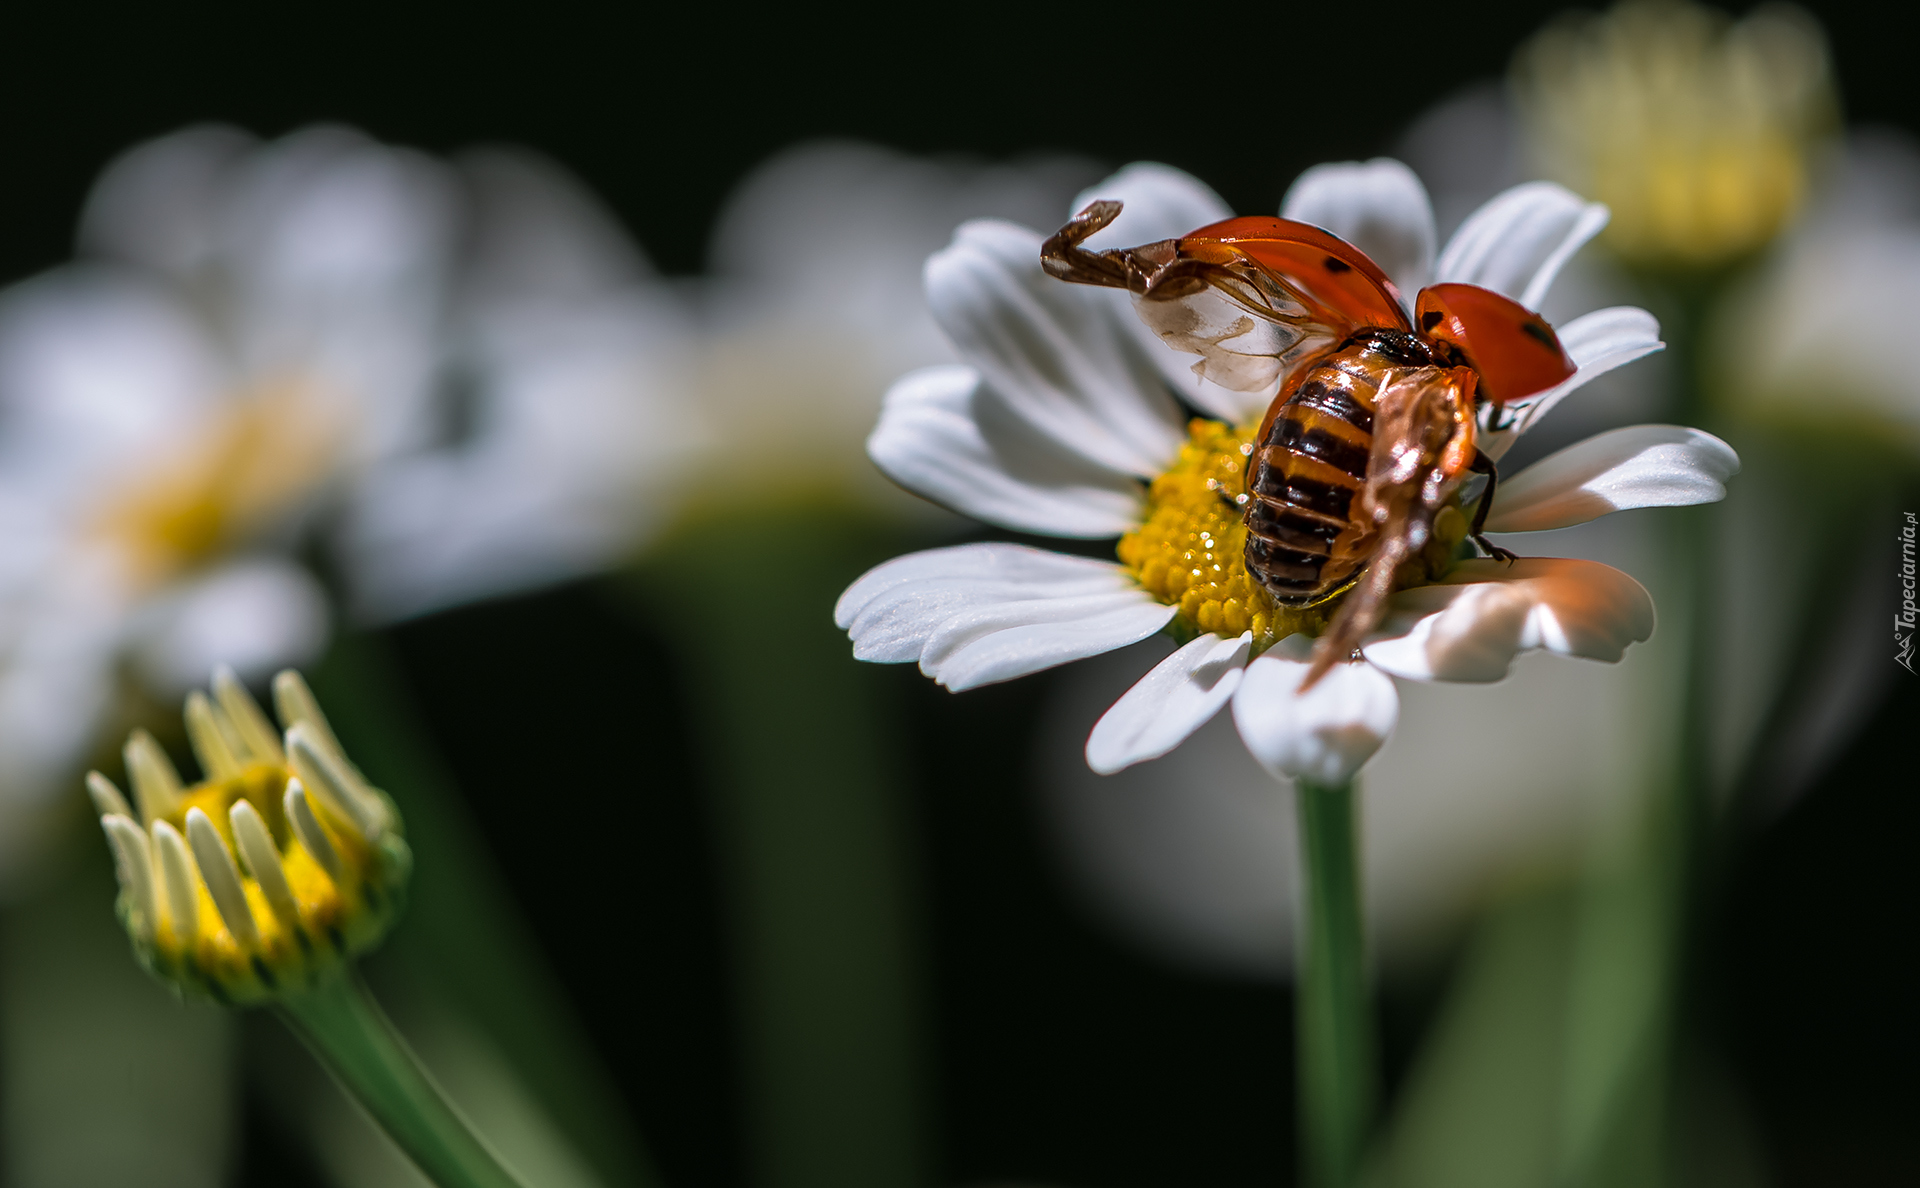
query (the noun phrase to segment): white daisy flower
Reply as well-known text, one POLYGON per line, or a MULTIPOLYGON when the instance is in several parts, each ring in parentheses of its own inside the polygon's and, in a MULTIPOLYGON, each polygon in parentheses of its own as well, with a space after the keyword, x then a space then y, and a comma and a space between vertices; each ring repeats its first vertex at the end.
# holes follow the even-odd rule
MULTIPOLYGON (((80 261, 15 286, 0 298, 0 510, 9 528, 0 551, 0 742, 0 791, 21 810, 64 782, 113 709, 123 667, 147 690, 171 698, 219 659, 252 673, 317 654, 330 628, 327 595, 290 551, 340 472, 399 441, 433 369, 434 285, 447 248, 448 185, 429 163, 333 129, 310 132, 263 149, 237 130, 201 127, 137 147, 109 166, 90 196, 80 225, 80 261), (41 717, 64 722, 57 734, 42 731, 41 717), (40 661, 57 646, 59 670, 40 661)), ((23 826, 16 810, 3 832, 23 826)))
MULTIPOLYGON (((1459 560, 1431 583, 1393 596, 1385 622, 1364 641, 1363 660, 1339 664, 1303 693, 1315 620, 1275 606, 1246 572, 1239 515, 1216 495, 1239 481, 1254 429, 1282 378, 1257 391, 1237 391, 1197 377, 1191 359, 1162 345, 1116 294, 1059 283, 1040 269, 1041 234, 1009 223, 969 222, 926 267, 928 301, 964 363, 909 373, 890 390, 868 452, 901 485, 985 522, 1020 531, 1079 539, 1121 538, 1117 563, 999 542, 911 553, 875 568, 848 588, 835 610, 862 660, 918 663, 927 674, 956 692, 1124 647, 1167 629, 1189 640, 1119 699, 1095 727, 1086 747, 1090 766, 1107 773, 1168 753, 1228 705, 1246 747, 1273 775, 1335 784, 1350 779, 1393 729, 1400 703, 1389 674, 1422 681, 1499 681, 1517 653, 1534 649, 1610 661, 1653 632, 1653 602, 1632 577, 1599 563, 1567 559, 1459 560), (1182 403, 1208 415, 1188 423, 1182 403)), ((1549 183, 1508 189, 1467 220, 1436 258, 1431 208, 1419 180, 1397 161, 1318 166, 1294 184, 1282 214, 1323 227, 1367 253, 1408 296, 1432 280, 1476 284, 1536 308, 1562 263, 1605 224, 1605 210, 1549 183)), ((1599 434, 1500 482, 1486 530, 1535 531, 1578 525, 1619 509, 1714 502, 1739 464, 1731 449, 1709 434, 1676 426, 1641 425, 1599 434)), ((1624 307, 1591 312, 1558 329, 1576 371, 1562 383, 1506 404, 1500 425, 1483 424, 1482 448, 1495 459, 1552 407, 1591 378, 1660 348, 1656 322, 1643 310, 1624 307)), ((1134 165, 1079 198, 1121 200, 1123 213, 1090 244, 1147 242, 1181 235, 1231 214, 1200 182, 1162 165, 1134 165)))
POLYGON ((679 323, 618 231, 570 181, 539 161, 492 152, 447 165, 340 128, 313 128, 267 144, 229 128, 198 127, 135 147, 109 166, 87 199, 77 261, 0 293, 0 799, 11 801, 0 844, 21 825, 24 807, 63 786, 126 692, 171 699, 219 662, 255 676, 317 656, 331 628, 330 594, 304 562, 313 547, 325 552, 358 617, 379 620, 567 576, 617 559, 648 524, 649 485, 690 438, 676 356, 679 323))

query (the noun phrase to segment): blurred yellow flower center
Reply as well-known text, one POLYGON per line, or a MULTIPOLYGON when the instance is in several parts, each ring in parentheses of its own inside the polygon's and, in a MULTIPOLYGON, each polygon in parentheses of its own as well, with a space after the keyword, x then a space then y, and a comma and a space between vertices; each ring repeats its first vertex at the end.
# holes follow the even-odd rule
POLYGON ((1193 630, 1233 637, 1252 630, 1256 649, 1300 630, 1316 635, 1327 619, 1325 606, 1300 610, 1278 606, 1248 574, 1245 562, 1245 472, 1256 426, 1237 429, 1220 422, 1196 418, 1189 423, 1189 438, 1172 467, 1150 483, 1147 516, 1141 527, 1120 539, 1117 556, 1135 573, 1142 586, 1166 604, 1176 605, 1185 624, 1193 630))
POLYGON ((1711 267, 1753 251, 1772 239, 1800 209, 1808 189, 1809 157, 1836 117, 1824 43, 1812 21, 1792 8, 1767 7, 1738 22, 1698 5, 1632 0, 1601 16, 1574 14, 1537 35, 1515 58, 1515 79, 1538 165, 1549 175, 1613 210, 1605 239, 1626 258, 1643 264, 1711 267))
POLYGON ((302 384, 280 383, 238 396, 188 444, 123 481, 97 522, 101 532, 127 549, 142 580, 158 581, 205 563, 265 527, 311 491, 327 472, 338 439, 321 403, 302 384))

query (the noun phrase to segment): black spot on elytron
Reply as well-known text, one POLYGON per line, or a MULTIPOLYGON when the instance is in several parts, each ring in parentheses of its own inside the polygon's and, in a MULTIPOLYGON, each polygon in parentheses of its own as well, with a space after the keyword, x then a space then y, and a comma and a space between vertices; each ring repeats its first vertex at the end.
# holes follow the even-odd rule
POLYGON ((1439 323, 1442 319, 1442 312, 1435 310, 1429 310, 1421 316, 1421 327, 1423 331, 1431 332, 1439 323))
POLYGON ((1342 274, 1352 270, 1352 266, 1334 256, 1328 256, 1325 261, 1325 266, 1328 272, 1335 274, 1342 274))
POLYGON ((1524 332, 1544 345, 1557 350, 1558 345, 1550 329, 1537 322, 1529 320, 1523 322, 1521 327, 1524 332))

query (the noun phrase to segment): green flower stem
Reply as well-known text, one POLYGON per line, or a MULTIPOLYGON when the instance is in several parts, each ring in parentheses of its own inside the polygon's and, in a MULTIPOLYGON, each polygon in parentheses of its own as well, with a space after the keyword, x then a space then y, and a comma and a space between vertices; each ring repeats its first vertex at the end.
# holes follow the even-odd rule
POLYGON ((672 624, 702 728, 701 751, 715 804, 739 989, 753 1188, 912 1188, 931 1179, 924 1154, 927 1129, 915 877, 902 783, 893 756, 887 674, 855 662, 829 613, 836 597, 865 567, 889 555, 891 541, 852 515, 793 507, 757 510, 748 522, 702 522, 658 547, 640 574, 642 599, 656 623, 672 624))
POLYGON ((1295 785, 1306 878, 1306 934, 1297 993, 1298 1082, 1303 1160, 1309 1183, 1317 1188, 1347 1188, 1356 1182, 1375 1094, 1371 1019, 1366 994, 1354 793, 1352 784, 1326 786, 1300 781, 1295 785))
POLYGON ((355 973, 328 979, 309 991, 282 999, 275 1008, 349 1095, 361 1105, 431 1181, 443 1188, 525 1188, 522 1182, 476 1134, 426 1072, 355 973))
POLYGON ((511 895, 462 793, 433 748, 408 696, 406 681, 382 636, 355 634, 340 637, 311 678, 336 731, 367 770, 377 772, 400 808, 417 863, 404 916, 386 947, 367 962, 368 973, 397 1006, 426 1001, 450 1017, 462 1019, 499 1048, 521 1092, 489 1095, 496 1107, 512 1100, 538 1106, 494 1130, 524 1173, 539 1177, 543 1153, 519 1146, 527 1135, 552 1131, 571 1150, 587 1160, 607 1188, 655 1188, 661 1181, 641 1138, 635 1133, 614 1086, 542 953, 532 927, 511 895))
MULTIPOLYGON (((1612 848, 1596 856, 1583 886, 1571 973, 1557 1183, 1573 1188, 1628 1182, 1658 1185, 1671 1175, 1676 1136, 1673 1126, 1675 1055, 1682 1031, 1690 934, 1694 931, 1714 815, 1709 741, 1715 720, 1716 588, 1711 579, 1718 511, 1710 505, 1669 509, 1661 521, 1668 586, 1662 593, 1662 631, 1682 641, 1670 694, 1675 731, 1670 739, 1642 741, 1665 759, 1668 773, 1654 776, 1638 819, 1612 848)), ((1677 423, 1713 427, 1703 392, 1702 334, 1722 277, 1667 278, 1659 305, 1672 368, 1679 380, 1672 417, 1677 423)))

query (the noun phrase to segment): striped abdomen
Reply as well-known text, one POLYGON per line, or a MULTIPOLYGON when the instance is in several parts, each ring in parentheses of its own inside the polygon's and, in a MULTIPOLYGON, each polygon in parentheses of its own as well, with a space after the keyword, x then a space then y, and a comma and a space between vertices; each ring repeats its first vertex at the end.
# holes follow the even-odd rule
POLYGON ((1370 331, 1347 343, 1308 370, 1267 421, 1247 468, 1246 561, 1248 570, 1280 605, 1307 606, 1339 592, 1357 575, 1371 555, 1378 534, 1373 525, 1357 521, 1352 514, 1367 473, 1377 395, 1383 382, 1396 370, 1429 364, 1431 356, 1419 338, 1398 331, 1370 331))

